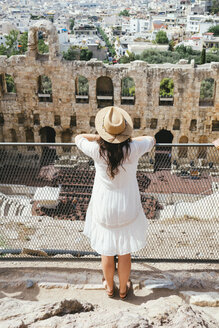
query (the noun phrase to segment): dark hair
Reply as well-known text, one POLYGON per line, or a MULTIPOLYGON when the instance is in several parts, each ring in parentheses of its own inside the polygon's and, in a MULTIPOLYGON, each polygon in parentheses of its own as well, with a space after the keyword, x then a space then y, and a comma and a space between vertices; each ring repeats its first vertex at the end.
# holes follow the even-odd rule
POLYGON ((108 166, 107 171, 108 174, 112 180, 119 171, 119 166, 122 165, 130 153, 130 146, 131 138, 129 138, 123 142, 121 143, 116 144, 110 143, 101 138, 98 141, 99 146, 100 146, 99 150, 100 156, 104 158, 108 166))

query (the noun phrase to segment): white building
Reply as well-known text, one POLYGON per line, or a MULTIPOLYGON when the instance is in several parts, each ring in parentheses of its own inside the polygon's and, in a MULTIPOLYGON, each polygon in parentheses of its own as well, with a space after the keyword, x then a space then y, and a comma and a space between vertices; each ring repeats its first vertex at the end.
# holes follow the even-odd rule
POLYGON ((214 26, 219 25, 219 17, 203 15, 190 15, 187 18, 186 32, 198 33, 201 35, 204 33, 206 33, 210 27, 214 26))

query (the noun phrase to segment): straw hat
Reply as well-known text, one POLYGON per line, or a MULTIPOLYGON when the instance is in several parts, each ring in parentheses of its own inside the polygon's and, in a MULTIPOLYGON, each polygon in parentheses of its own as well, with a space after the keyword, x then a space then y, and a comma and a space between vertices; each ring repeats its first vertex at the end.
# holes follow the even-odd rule
POLYGON ((101 138, 110 143, 119 143, 123 142, 132 136, 133 126, 132 120, 129 114, 124 110, 118 107, 113 106, 109 106, 102 109, 97 113, 95 121, 95 126, 97 131, 101 138))

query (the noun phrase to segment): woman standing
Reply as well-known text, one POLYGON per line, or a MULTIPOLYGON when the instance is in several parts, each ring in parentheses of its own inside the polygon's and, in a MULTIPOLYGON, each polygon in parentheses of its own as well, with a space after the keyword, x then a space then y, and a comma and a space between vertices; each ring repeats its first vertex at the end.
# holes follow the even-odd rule
POLYGON ((108 296, 113 297, 115 292, 114 277, 114 256, 118 254, 119 295, 121 299, 125 299, 131 286, 131 282, 129 278, 131 267, 131 257, 130 253, 135 252, 145 247, 146 243, 146 235, 148 224, 142 207, 136 175, 138 160, 144 153, 149 152, 153 147, 156 140, 152 137, 141 137, 131 138, 133 128, 133 124, 131 118, 127 112, 120 108, 116 107, 106 107, 98 112, 95 121, 95 125, 98 135, 84 134, 76 136, 75 142, 79 149, 94 160, 96 172, 91 199, 87 211, 84 232, 85 235, 90 238, 92 248, 97 252, 102 255, 103 280, 108 296))

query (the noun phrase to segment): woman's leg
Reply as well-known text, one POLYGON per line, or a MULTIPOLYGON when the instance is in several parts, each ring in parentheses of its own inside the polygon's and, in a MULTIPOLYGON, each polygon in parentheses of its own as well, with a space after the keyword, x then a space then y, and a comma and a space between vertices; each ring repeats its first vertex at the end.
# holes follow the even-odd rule
POLYGON ((125 254, 127 255, 119 255, 118 258, 118 271, 120 286, 120 294, 122 294, 126 292, 127 284, 128 281, 130 276, 131 266, 131 255, 129 254, 125 254))
POLYGON ((103 274, 107 284, 107 289, 108 291, 112 291, 113 290, 114 280, 113 282, 114 277, 115 267, 114 260, 114 256, 103 256, 103 255, 101 256, 102 260, 102 264, 103 274))

